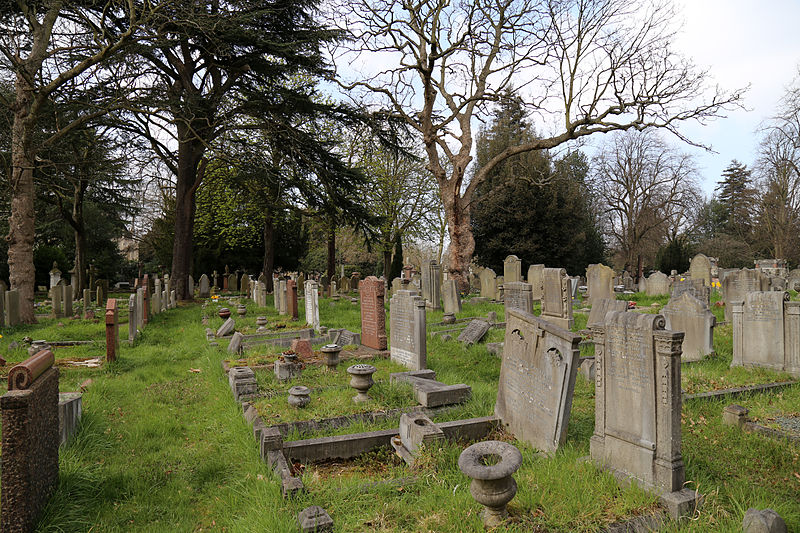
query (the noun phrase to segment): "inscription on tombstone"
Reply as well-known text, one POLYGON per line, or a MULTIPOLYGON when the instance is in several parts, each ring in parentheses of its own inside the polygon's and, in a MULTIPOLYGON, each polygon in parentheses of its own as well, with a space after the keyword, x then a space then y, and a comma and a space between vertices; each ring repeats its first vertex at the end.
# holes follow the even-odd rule
POLYGON ((426 369, 426 321, 425 300, 414 291, 400 290, 390 300, 390 358, 412 370, 426 369))
POLYGON ((713 333, 716 323, 716 319, 706 303, 696 298, 688 292, 683 292, 680 296, 671 298, 669 302, 662 310, 666 323, 666 328, 672 331, 684 331, 684 337, 682 347, 682 361, 700 361, 704 356, 714 354, 713 341, 713 333))
POLYGON ((722 282, 723 296, 725 304, 725 320, 729 322, 732 318, 731 309, 734 301, 744 301, 747 293, 758 291, 769 291, 769 278, 761 272, 751 269, 743 269, 736 272, 728 273, 722 282))
POLYGON ((565 268, 543 268, 544 291, 542 302, 542 307, 541 318, 546 320, 564 329, 570 330, 574 324, 571 300, 571 292, 570 281, 566 274, 565 268))
POLYGON ((459 335, 457 340, 469 346, 477 343, 483 338, 490 328, 490 324, 483 320, 477 319, 473 319, 459 335))
POLYGON ((522 264, 520 259, 514 255, 508 255, 504 261, 504 277, 505 283, 514 282, 523 282, 521 272, 522 264))
POLYGON ((528 282, 531 286, 532 295, 532 299, 539 302, 543 296, 543 276, 544 264, 536 264, 534 265, 530 265, 528 271, 528 282))
POLYGON ((734 302, 732 311, 733 317, 733 358, 731 366, 758 366, 791 373, 796 376, 800 375, 800 319, 800 303, 789 301, 788 293, 773 291, 748 292, 743 302, 734 302))
POLYGON ((504 305, 507 312, 510 309, 518 309, 530 314, 533 314, 533 305, 532 288, 529 283, 509 281, 504 282, 504 305))
POLYGON ((361 303, 360 309, 361 315, 361 343, 365 346, 377 350, 387 350, 387 338, 385 328, 385 299, 384 282, 373 276, 369 276, 365 279, 360 281, 358 286, 361 303))
POLYGON ((316 281, 312 280, 305 281, 305 319, 307 324, 312 327, 315 331, 319 331, 320 327, 319 315, 318 292, 318 285, 316 281))
MULTIPOLYGON (((444 280, 443 289, 444 313, 456 314, 461 312, 462 308, 461 300, 457 285, 455 280, 451 278, 445 281, 444 280)), ((400 284, 398 282, 398 288, 394 289, 394 283, 393 286, 393 290, 401 290, 400 284)), ((400 281, 398 277, 397 281, 400 281)))
POLYGON ((592 264, 587 267, 586 272, 589 304, 593 304, 596 301, 606 298, 611 299, 615 298, 613 287, 613 283, 614 273, 613 269, 602 264, 592 264))

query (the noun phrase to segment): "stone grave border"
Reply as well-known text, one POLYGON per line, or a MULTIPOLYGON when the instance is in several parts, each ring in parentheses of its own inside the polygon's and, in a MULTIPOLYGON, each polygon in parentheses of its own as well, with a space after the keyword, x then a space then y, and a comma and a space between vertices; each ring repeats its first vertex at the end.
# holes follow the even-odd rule
POLYGON ((754 433, 776 440, 783 440, 796 447, 800 447, 800 434, 765 426, 752 421, 748 416, 750 410, 734 404, 724 407, 722 415, 724 424, 735 427, 747 433, 754 433))

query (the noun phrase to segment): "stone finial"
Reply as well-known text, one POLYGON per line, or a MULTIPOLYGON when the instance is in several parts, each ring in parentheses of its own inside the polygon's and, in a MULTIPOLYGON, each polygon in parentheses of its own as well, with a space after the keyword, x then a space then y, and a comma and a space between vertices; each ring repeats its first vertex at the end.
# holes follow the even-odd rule
POLYGON ((742 406, 736 404, 732 404, 725 407, 722 414, 724 424, 741 428, 747 421, 748 409, 742 406))

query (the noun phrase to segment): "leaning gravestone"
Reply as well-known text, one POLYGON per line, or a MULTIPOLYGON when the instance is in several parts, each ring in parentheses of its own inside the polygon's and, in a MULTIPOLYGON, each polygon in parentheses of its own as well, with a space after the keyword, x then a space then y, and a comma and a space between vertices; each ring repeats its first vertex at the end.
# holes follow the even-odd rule
POLYGON ((646 285, 646 294, 649 296, 655 296, 670 294, 670 281, 668 276, 661 272, 654 272, 647 278, 646 285))
POLYGON ((536 264, 534 265, 530 265, 528 271, 528 282, 532 288, 532 299, 536 301, 541 301, 543 294, 543 276, 544 264, 536 264))
MULTIPOLYGON (((198 296, 201 298, 210 298, 210 284, 208 276, 206 274, 202 274, 199 283, 199 292, 198 296)), ((160 288, 158 285, 155 290, 156 292, 160 292, 160 288)))
POLYGON ((694 297, 688 292, 684 292, 680 296, 671 298, 669 302, 662 310, 666 323, 666 328, 672 331, 681 331, 685 334, 682 346, 682 361, 700 361, 704 356, 714 354, 713 339, 713 333, 716 323, 716 319, 706 303, 694 297))
POLYGON ((312 280, 305 281, 305 317, 306 323, 316 331, 320 331, 320 328, 318 294, 318 285, 316 281, 312 280))
POLYGON ((591 459, 597 466, 613 471, 617 478, 634 480, 644 488, 656 491, 674 519, 694 512, 698 494, 694 491, 684 488, 685 474, 681 451, 681 344, 684 333, 665 330, 665 318, 660 315, 620 312, 612 312, 607 315, 605 324, 591 329, 595 344, 595 430, 590 442, 591 459))
POLYGON ((426 319, 425 300, 414 291, 400 290, 390 300, 390 358, 412 370, 418 370, 425 369, 427 352, 426 341, 426 319))
POLYGON ((376 277, 369 275, 366 279, 359 281, 358 287, 360 300, 361 326, 361 345, 377 350, 387 350, 387 339, 385 327, 385 296, 384 283, 376 277))
POLYGON ((722 283, 723 296, 725 304, 725 315, 726 321, 732 320, 732 306, 734 301, 744 301, 747 293, 757 291, 769 291, 769 278, 761 272, 753 269, 743 269, 736 272, 727 274, 722 283))
POLYGON ((596 301, 606 298, 611 299, 615 298, 613 287, 613 283, 614 273, 613 269, 602 264, 592 264, 587 267, 586 272, 589 304, 593 304, 596 301))
POLYGON ((547 322, 531 314, 514 309, 507 309, 506 314, 507 323, 495 413, 515 437, 544 452, 554 452, 565 443, 577 370, 579 365, 581 337, 547 322))
POLYGON ((463 343, 467 346, 471 346, 479 342, 486 334, 490 328, 490 325, 487 321, 478 319, 472 319, 465 329, 460 333, 457 339, 459 342, 463 343))
POLYGON ((708 257, 703 254, 698 254, 691 259, 689 270, 690 278, 703 281, 704 286, 709 287, 711 286, 711 263, 708 257))
POLYGON ((233 332, 235 327, 235 322, 233 318, 227 318, 217 331, 215 335, 217 337, 223 337, 233 332))
POLYGON ((571 302, 570 285, 570 281, 566 274, 565 268, 545 268, 543 271, 543 284, 544 288, 542 302, 541 318, 558 326, 567 330, 571 329, 574 324, 573 313, 571 302))
POLYGON ((489 268, 484 268, 480 273, 479 277, 480 279, 480 296, 492 300, 496 299, 497 287, 497 281, 495 272, 489 268))
POLYGON ((613 299, 603 299, 592 305, 587 322, 587 328, 597 325, 603 325, 605 322, 605 318, 608 312, 615 311, 619 311, 623 312, 627 311, 628 306, 626 301, 613 299))
POLYGON ((521 272, 522 264, 520 259, 514 255, 508 255, 504 261, 504 277, 505 283, 514 282, 523 282, 521 272))
POLYGON ((513 308, 532 314, 533 310, 532 288, 529 283, 519 282, 510 282, 506 281, 504 284, 504 306, 506 311, 513 308))
POLYGON ((5 306, 8 326, 20 325, 20 314, 19 293, 17 289, 12 289, 5 292, 5 306))
MULTIPOLYGON (((460 296, 455 279, 444 280, 443 289, 444 313, 447 314, 456 314, 461 312, 462 306, 460 296)), ((393 282, 393 291, 402 290, 399 277, 395 279, 399 282, 396 289, 393 282)))

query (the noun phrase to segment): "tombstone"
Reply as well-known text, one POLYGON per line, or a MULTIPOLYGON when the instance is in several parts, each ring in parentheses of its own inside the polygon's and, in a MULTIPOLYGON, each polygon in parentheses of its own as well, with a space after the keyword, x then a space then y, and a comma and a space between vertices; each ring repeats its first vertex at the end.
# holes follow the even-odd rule
POLYGON ((141 286, 136 291, 136 320, 137 318, 136 326, 138 330, 143 330, 144 322, 144 290, 141 286))
POLYGON ((358 284, 360 301, 361 327, 361 344, 376 350, 387 350, 387 340, 385 324, 385 299, 384 282, 373 276, 369 276, 358 284))
MULTIPOLYGON (((397 277, 399 278, 395 278, 392 280, 391 289, 393 295, 396 291, 404 289, 403 288, 403 282, 402 278, 397 277)), ((447 308, 446 295, 445 296, 445 313, 447 308)))
POLYGON ((489 322, 479 319, 472 319, 465 329, 458 336, 457 340, 467 346, 471 346, 479 342, 486 334, 490 328, 489 322))
POLYGON ((762 367, 789 373, 796 377, 800 377, 800 302, 790 302, 788 293, 771 291, 747 292, 744 302, 738 301, 732 304, 733 325, 733 357, 731 366, 762 367))
POLYGON ((214 336, 219 338, 223 337, 233 332, 235 328, 235 319, 228 317, 218 329, 214 336))
POLYGON ((643 488, 656 491, 674 519, 694 511, 697 492, 684 488, 685 474, 681 453, 681 344, 684 333, 665 330, 665 318, 660 315, 623 312, 609 312, 604 325, 591 328, 595 344, 595 429, 590 441, 590 455, 596 466, 613 471, 617 478, 634 480, 643 488))
POLYGON ((329 296, 335 298, 333 299, 338 299, 339 297, 338 289, 338 285, 336 280, 331 280, 330 284, 329 295, 329 296))
POLYGON ((50 289, 50 295, 52 303, 52 307, 51 316, 55 318, 59 318, 63 317, 63 305, 62 300, 63 292, 62 285, 58 285, 50 289))
POLYGON ((787 285, 787 290, 792 290, 800 292, 800 268, 793 270, 789 272, 788 276, 787 285))
MULTIPOLYGON (((143 296, 142 305, 140 309, 141 314, 142 318, 142 323, 145 325, 149 323, 150 319, 150 302, 151 296, 150 281, 149 274, 145 274, 144 279, 143 288, 143 296)), ((192 293, 190 291, 190 299, 192 293)))
POLYGON ((6 324, 6 291, 4 287, 0 287, 0 327, 4 327, 6 324))
POLYGON ((516 255, 508 255, 504 261, 504 279, 506 283, 511 282, 519 282, 523 281, 521 272, 522 264, 521 260, 516 255))
POLYGON ((625 312, 628 308, 627 302, 622 300, 610 299, 603 299, 596 303, 593 304, 587 320, 587 328, 590 328, 595 325, 602 326, 605 322, 605 318, 608 312, 615 311, 625 312))
POLYGON ((564 268, 543 268, 543 292, 541 318, 550 322, 564 329, 569 330, 573 327, 574 322, 570 291, 570 282, 564 268))
POLYGON ((543 293, 543 273, 544 265, 542 264, 529 265, 527 280, 531 287, 532 299, 535 301, 541 301, 543 293))
POLYGON ((682 294, 687 293, 700 300, 705 302, 706 305, 710 305, 710 296, 711 288, 704 286, 703 280, 683 279, 676 279, 672 284, 672 298, 676 298, 682 294))
POLYGON ((136 314, 136 303, 137 295, 131 294, 128 301, 128 338, 129 344, 133 344, 136 337, 137 327, 138 320, 136 314))
POLYGON ((637 288, 635 282, 635 280, 628 271, 624 271, 622 278, 622 284, 625 291, 635 292, 637 288))
POLYGON ((63 304, 64 316, 69 317, 73 317, 73 289, 71 285, 64 285, 61 287, 62 291, 62 300, 63 304))
POLYGON ((316 281, 312 280, 305 281, 305 317, 306 323, 316 331, 320 331, 318 293, 318 285, 316 281))
POLYGON ((215 269, 212 273, 212 277, 211 278, 213 281, 213 288, 218 289, 220 288, 219 283, 219 275, 218 273, 215 269))
POLYGON ((506 312, 510 309, 518 309, 530 314, 533 314, 533 307, 532 288, 531 284, 522 282, 510 282, 506 281, 504 284, 504 305, 506 312))
POLYGON ((728 273, 725 277, 722 283, 722 289, 725 306, 725 320, 729 322, 732 318, 732 305, 734 301, 744 301, 747 293, 757 291, 769 291, 769 280, 767 276, 760 272, 752 269, 743 269, 736 272, 728 273))
POLYGON ((442 308, 441 300, 442 274, 441 266, 436 261, 432 260, 429 265, 430 271, 430 296, 429 300, 431 309, 437 310, 442 308))
POLYGON ((361 278, 361 276, 360 272, 353 272, 350 277, 350 284, 349 286, 353 289, 358 287, 358 284, 361 278))
POLYGON ((226 291, 229 291, 230 276, 227 272, 227 265, 226 267, 226 274, 223 275, 223 284, 222 289, 226 291))
POLYGON ((228 283, 227 284, 227 289, 232 292, 238 292, 238 279, 236 273, 232 273, 227 276, 228 283))
POLYGON ((495 412, 502 422, 516 438, 526 442, 536 449, 549 453, 555 452, 566 440, 574 387, 580 356, 580 336, 558 327, 529 313, 511 307, 506 313, 507 323, 495 412))
POLYGON ((286 285, 286 280, 283 279, 279 280, 276 288, 275 297, 277 301, 277 308, 279 315, 286 315, 287 313, 286 285))
POLYGON ((240 292, 244 294, 249 295, 250 291, 250 280, 249 276, 245 273, 243 273, 241 277, 240 286, 240 292))
POLYGON ((98 306, 103 306, 108 297, 109 287, 109 283, 107 279, 99 279, 95 282, 96 290, 96 302, 98 306))
POLYGON ((169 308, 173 308, 173 309, 177 307, 177 301, 176 292, 174 289, 170 291, 169 298, 169 308))
POLYGON ((755 269, 760 271, 770 277, 779 277, 785 279, 788 277, 788 270, 786 267, 786 261, 783 259, 759 259, 754 261, 755 269))
POLYGON ((267 307, 267 291, 266 284, 259 282, 258 284, 259 304, 257 304, 261 307, 267 307))
POLYGON ((240 332, 235 332, 232 336, 229 342, 227 350, 230 354, 238 355, 242 352, 242 348, 243 334, 240 332))
POLYGON ((496 291, 495 295, 493 299, 498 302, 502 302, 504 297, 503 292, 503 288, 505 281, 504 276, 498 276, 496 279, 496 291))
POLYGON ((88 314, 92 306, 92 301, 91 297, 92 291, 89 289, 83 289, 83 318, 85 319, 89 318, 88 314))
POLYGON ((114 298, 107 299, 105 315, 106 335, 106 357, 108 362, 115 361, 119 349, 119 340, 118 317, 117 300, 114 298))
POLYGON ((154 281, 154 288, 152 296, 152 314, 156 314, 162 312, 162 284, 161 280, 156 277, 154 281))
POLYGON ((691 279, 703 280, 704 286, 711 287, 711 262, 708 257, 703 254, 698 254, 690 260, 689 274, 691 279))
POLYGON ((61 271, 58 269, 56 260, 53 263, 53 268, 49 271, 50 281, 50 288, 56 287, 61 279, 61 271))
POLYGON ((497 293, 497 278, 495 272, 490 268, 484 268, 479 275, 480 281, 480 296, 492 300, 496 299, 497 293))
POLYGON ((304 274, 300 273, 297 279, 297 285, 299 293, 300 293, 304 294, 305 284, 306 278, 304 274))
POLYGON ((323 297, 329 297, 330 278, 327 274, 320 277, 319 285, 319 289, 321 289, 323 297))
POLYGON ((12 289, 5 292, 5 305, 7 321, 6 322, 8 326, 15 326, 21 324, 20 315, 19 293, 17 289, 12 289))
MULTIPOLYGON (((450 279, 444 281, 443 288, 444 314, 456 314, 461 312, 462 308, 460 295, 458 289, 455 279, 450 279)), ((393 285, 393 292, 397 290, 401 290, 399 278, 395 278, 399 285, 397 289, 394 288, 394 282, 393 285)))
POLYGON ((429 263, 424 263, 423 266, 421 276, 421 297, 427 301, 430 301, 431 297, 431 272, 429 263))
POLYGON ((297 320, 299 316, 298 309, 298 303, 297 286, 295 281, 290 279, 291 280, 286 281, 286 291, 285 295, 286 301, 287 313, 291 318, 293 320, 297 320))
POLYGON ((602 264, 592 264, 587 267, 586 272, 589 304, 594 304, 594 302, 605 298, 614 299, 615 295, 613 287, 613 283, 614 273, 613 269, 602 264))
POLYGON ((714 354, 713 335, 716 319, 706 303, 694 297, 688 292, 684 292, 677 297, 672 297, 669 302, 661 311, 666 321, 666 328, 672 331, 684 331, 684 337, 682 347, 682 361, 689 362, 698 361, 707 355, 714 354))
POLYGON ((412 370, 426 369, 426 319, 425 300, 414 291, 400 290, 390 300, 390 358, 412 370))
POLYGON ((210 298, 210 284, 208 276, 206 274, 202 274, 199 283, 199 298, 210 298))
POLYGON ((663 272, 654 272, 647 278, 646 287, 646 294, 649 296, 655 296, 670 294, 670 280, 663 272))
POLYGON ((787 282, 785 278, 781 277, 769 276, 769 285, 771 291, 775 291, 782 292, 787 290, 787 282))

